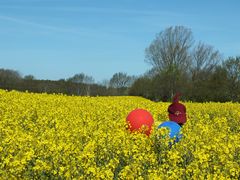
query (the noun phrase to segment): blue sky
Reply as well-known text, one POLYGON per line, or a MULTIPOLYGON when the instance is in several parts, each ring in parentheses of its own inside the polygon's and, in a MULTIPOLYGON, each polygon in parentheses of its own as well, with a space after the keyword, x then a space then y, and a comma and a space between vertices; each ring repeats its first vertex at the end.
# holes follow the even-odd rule
POLYGON ((240 0, 203 0, 199 1, 185 0, 118 0, 120 1, 108 0, 0 0, 0 68, 19 70, 24 75, 32 74, 38 79, 47 79, 56 80, 73 76, 74 74, 82 72, 93 77, 97 83, 111 78, 114 73, 119 72, 125 72, 130 75, 141 75, 151 68, 145 61, 145 50, 155 38, 156 34, 170 26, 182 25, 191 29, 195 40, 200 41, 213 46, 222 53, 224 57, 240 55, 240 13, 239 9, 240 5, 240 0))

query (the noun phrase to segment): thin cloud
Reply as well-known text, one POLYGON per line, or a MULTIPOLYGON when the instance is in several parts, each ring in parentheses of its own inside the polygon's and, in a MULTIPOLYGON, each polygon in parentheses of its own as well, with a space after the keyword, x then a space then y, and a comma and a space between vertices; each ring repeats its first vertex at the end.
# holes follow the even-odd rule
MULTIPOLYGON (((96 29, 79 27, 77 28, 67 28, 55 26, 52 26, 40 23, 30 21, 22 19, 9 16, 0 15, 0 20, 7 21, 19 24, 21 24, 37 28, 51 31, 61 33, 69 33, 78 35, 82 36, 95 37, 99 37, 98 33, 101 31, 101 37, 103 37, 104 36, 109 38, 109 37, 113 38, 116 37, 116 33, 120 33, 120 35, 123 39, 124 36, 121 36, 121 31, 115 32, 108 29, 96 29)), ((119 34, 118 35, 119 37, 119 34)))
MULTIPOLYGON (((0 8, 13 9, 26 9, 30 8, 41 9, 48 9, 58 11, 76 12, 89 13, 95 13, 104 14, 102 13, 109 14, 113 14, 132 15, 153 16, 172 16, 176 17, 181 16, 189 16, 192 14, 178 13, 170 11, 166 11, 146 10, 127 9, 123 8, 109 8, 101 7, 81 6, 67 6, 69 7, 63 6, 51 6, 53 7, 45 6, 39 6, 31 4, 32 5, 25 5, 27 6, 19 5, 1 5, 0 8)), ((36 2, 37 2, 37 0, 33 1, 36 2)), ((32 0, 28 1, 31 2, 31 1, 32 0)))
MULTIPOLYGON (((0 15, 0 20, 9 21, 14 23, 21 24, 28 26, 34 27, 40 29, 46 30, 59 33, 68 33, 80 35, 92 37, 93 36, 97 36, 96 30, 95 30, 88 28, 69 28, 54 26, 52 26, 40 23, 30 21, 18 18, 8 16, 0 15)), ((110 36, 108 33, 102 32, 101 35, 110 36)))
POLYGON ((20 24, 28 25, 39 28, 44 29, 55 31, 62 32, 76 32, 76 30, 68 28, 64 28, 55 26, 52 26, 44 24, 34 22, 25 20, 23 19, 12 17, 8 16, 0 15, 0 20, 8 21, 20 24))
POLYGON ((177 17, 181 16, 183 17, 187 16, 191 16, 191 14, 182 13, 178 13, 170 11, 165 11, 147 10, 140 10, 132 9, 114 8, 95 7, 53 7, 52 9, 54 10, 72 12, 78 12, 89 13, 108 14, 126 15, 137 16, 166 16, 177 17))

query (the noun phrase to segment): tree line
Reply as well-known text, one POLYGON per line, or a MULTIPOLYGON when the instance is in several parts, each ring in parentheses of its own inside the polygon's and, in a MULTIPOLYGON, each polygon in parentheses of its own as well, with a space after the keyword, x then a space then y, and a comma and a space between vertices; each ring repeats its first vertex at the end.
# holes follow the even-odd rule
POLYGON ((145 50, 145 61, 153 67, 140 77, 130 76, 123 72, 115 73, 110 80, 106 80, 101 83, 95 83, 94 78, 83 73, 76 74, 69 78, 56 81, 44 80, 36 80, 33 75, 29 75, 22 77, 16 70, 0 69, 0 88, 10 90, 15 89, 21 91, 37 92, 42 93, 61 93, 69 95, 107 96, 116 95, 126 95, 141 96, 156 101, 170 101, 173 95, 177 92, 183 93, 183 99, 197 102, 216 101, 220 102, 233 101, 240 101, 240 57, 229 57, 225 60, 219 51, 212 46, 204 43, 194 41, 192 30, 181 25, 167 28, 156 35, 155 39, 151 43, 145 50))
POLYGON ((176 92, 181 92, 185 100, 201 102, 212 101, 224 102, 229 101, 240 101, 240 57, 230 57, 224 60, 221 54, 218 50, 215 50, 213 46, 200 42, 195 42, 191 29, 181 26, 176 26, 174 27, 170 27, 159 33, 146 50, 145 54, 146 56, 145 60, 152 65, 152 69, 148 73, 137 79, 130 89, 129 94, 143 96, 150 99, 155 100, 169 101, 176 92))
POLYGON ((13 90, 24 91, 40 93, 60 93, 68 95, 89 96, 109 96, 128 95, 128 89, 130 85, 134 82, 135 77, 127 75, 128 74, 120 72, 114 74, 110 80, 106 80, 102 83, 95 83, 94 78, 83 73, 76 74, 70 78, 64 79, 60 79, 56 81, 50 80, 41 80, 35 79, 34 75, 29 75, 22 77, 18 71, 9 69, 0 69, 0 89, 13 90))

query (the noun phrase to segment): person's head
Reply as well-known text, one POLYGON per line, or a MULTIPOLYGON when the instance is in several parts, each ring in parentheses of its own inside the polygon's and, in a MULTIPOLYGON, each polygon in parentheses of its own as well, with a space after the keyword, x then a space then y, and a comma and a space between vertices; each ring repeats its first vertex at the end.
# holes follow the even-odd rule
POLYGON ((169 119, 169 120, 173 121, 177 123, 181 126, 186 123, 187 118, 186 115, 186 108, 183 104, 179 103, 179 96, 182 94, 178 93, 173 97, 173 101, 172 104, 168 107, 169 119))

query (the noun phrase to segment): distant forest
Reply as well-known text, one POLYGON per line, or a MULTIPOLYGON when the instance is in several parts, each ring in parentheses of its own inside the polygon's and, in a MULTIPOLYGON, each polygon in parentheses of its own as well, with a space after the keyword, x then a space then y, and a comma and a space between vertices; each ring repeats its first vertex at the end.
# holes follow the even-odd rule
POLYGON ((120 78, 127 78, 125 73, 116 73, 113 78, 108 82, 103 83, 105 84, 100 84, 94 83, 94 79, 90 76, 88 76, 83 73, 77 74, 67 79, 61 79, 56 81, 48 80, 41 80, 35 79, 34 75, 29 75, 22 77, 18 71, 7 69, 0 69, 0 89, 13 90, 24 91, 40 93, 60 93, 68 95, 87 96, 109 96, 128 95, 128 91, 129 85, 126 83, 130 83, 129 79, 123 80, 127 82, 122 82, 122 80, 117 77, 119 74, 120 78))
POLYGON ((145 51, 145 61, 153 66, 151 69, 141 76, 130 76, 123 72, 119 72, 114 74, 111 79, 101 83, 95 83, 94 78, 83 73, 76 74, 72 77, 65 79, 61 79, 57 81, 45 80, 38 80, 33 75, 29 75, 22 77, 18 71, 7 69, 0 69, 0 89, 15 90, 42 93, 60 93, 68 95, 85 96, 123 96, 127 95, 144 97, 154 101, 170 101, 173 95, 179 91, 182 95, 182 100, 198 102, 207 102, 211 101, 220 102, 228 102, 226 101, 240 102, 240 56, 223 58, 221 53, 213 47, 201 42, 195 42, 191 30, 183 26, 176 26, 167 28, 156 35, 156 37, 145 51))

